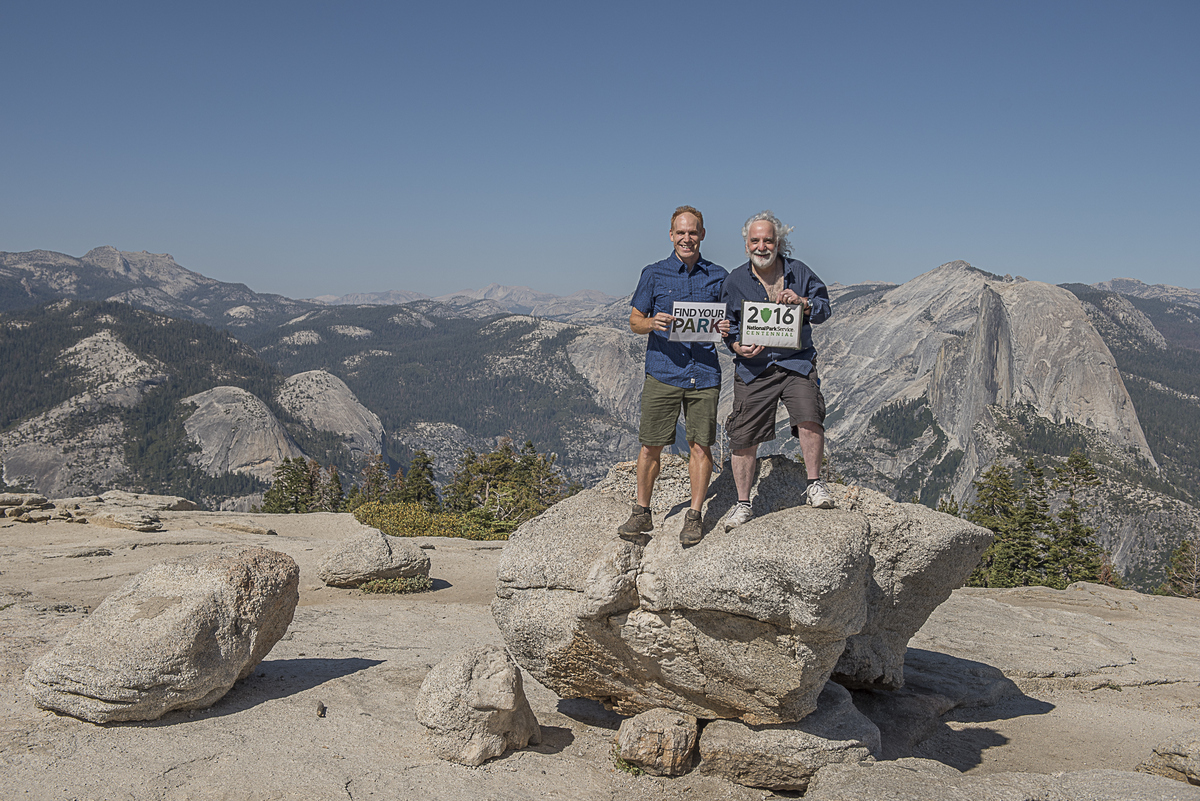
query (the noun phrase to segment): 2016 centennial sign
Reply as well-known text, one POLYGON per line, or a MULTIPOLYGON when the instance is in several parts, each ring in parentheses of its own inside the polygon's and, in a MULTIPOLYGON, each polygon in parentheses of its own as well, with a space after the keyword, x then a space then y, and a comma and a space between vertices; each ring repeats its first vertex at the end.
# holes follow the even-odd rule
POLYGON ((669 336, 670 341, 689 342, 718 342, 722 338, 716 327, 717 323, 726 317, 726 305, 721 303, 677 302, 673 303, 672 315, 676 318, 672 323, 669 336))
POLYGON ((761 345, 765 347, 799 348, 803 314, 799 306, 748 301, 744 300, 742 304, 741 329, 739 339, 743 345, 761 345))

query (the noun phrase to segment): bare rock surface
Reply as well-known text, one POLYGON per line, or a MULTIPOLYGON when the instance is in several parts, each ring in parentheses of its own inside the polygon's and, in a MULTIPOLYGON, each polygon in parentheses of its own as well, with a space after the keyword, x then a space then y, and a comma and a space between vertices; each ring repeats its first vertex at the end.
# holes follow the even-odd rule
POLYGON ((290 376, 279 390, 277 399, 282 406, 317 430, 330 431, 341 435, 356 458, 364 459, 369 455, 382 452, 383 426, 378 416, 362 405, 354 394, 340 378, 322 370, 313 370, 290 376))
POLYGON ((211 389, 183 399, 185 403, 193 404, 198 408, 183 422, 188 437, 200 446, 201 452, 192 456, 194 463, 210 475, 218 475, 228 472, 249 474, 265 480, 270 478, 282 459, 303 456, 302 452, 264 403, 254 395, 240 388, 226 386, 211 389))
POLYGON ((431 750, 440 758, 470 766, 478 766, 509 751, 541 743, 541 730, 523 690, 520 671, 504 650, 490 644, 455 654, 434 667, 421 684, 415 707, 416 718, 428 731, 431 750))
POLYGON ((828 764, 870 762, 881 752, 879 729, 854 706, 850 693, 838 684, 829 681, 819 697, 817 710, 798 723, 764 726, 749 726, 738 721, 718 720, 706 725, 700 738, 701 772, 726 778, 741 785, 787 791, 804 791, 818 770, 828 764))
POLYGON ((984 776, 963 775, 939 762, 911 758, 892 762, 851 765, 833 765, 820 770, 805 796, 808 801, 979 801, 1142 801, 1193 801, 1200 798, 1200 789, 1158 777, 1116 770, 1090 770, 1043 775, 1027 773, 1003 773, 984 776))
POLYGON ((1192 729, 1155 746, 1151 757, 1138 766, 1139 771, 1200 786, 1200 729, 1192 729))
MULTIPOLYGON (((348 514, 273 515, 242 513, 160 511, 163 531, 147 533, 53 521, 33 526, 0 519, 0 722, 0 764, 6 794, 15 798, 156 800, 194 798, 426 798, 453 801, 540 799, 603 801, 761 801, 772 794, 693 771, 678 777, 632 776, 612 764, 613 739, 623 718, 593 701, 562 699, 525 673, 522 686, 542 729, 543 741, 472 769, 436 757, 414 712, 418 689, 432 666, 456 652, 504 640, 487 608, 494 595, 502 544, 416 537, 432 561, 433 591, 409 596, 381 596, 325 586, 315 575, 323 555, 364 528, 348 514), (287 553, 300 566, 300 602, 289 630, 254 671, 208 709, 172 712, 151 723, 100 726, 38 709, 23 686, 23 673, 105 598, 152 564, 229 544, 252 544, 287 553), (231 521, 255 530, 230 529, 231 521)), ((1031 593, 957 589, 916 636, 942 636, 958 614, 957 656, 913 644, 902 691, 854 690, 854 698, 940 691, 950 711, 912 724, 928 729, 920 738, 892 731, 892 740, 912 741, 912 755, 941 763, 948 773, 976 780, 1002 773, 1056 774, 1106 769, 1122 781, 1161 744, 1200 726, 1200 681, 1181 679, 1180 661, 1200 662, 1191 628, 1197 603, 1117 592, 1122 604, 1076 589, 1031 593), (1164 681, 1088 689, 1071 676, 1007 680, 1000 670, 1021 667, 1005 655, 1021 639, 1020 611, 1088 614, 1106 620, 1109 638, 1129 643, 1150 674, 1162 666, 1164 681), (1173 640, 1174 654, 1159 653, 1138 643, 1173 640), (1000 617, 1014 619, 1009 633, 996 640, 1000 617)), ((1052 661, 1062 641, 1029 630, 1022 639, 1052 661)), ((890 735, 880 727, 886 754, 890 735)), ((1196 789, 1162 779, 1173 788, 1196 789)))
POLYGON ((628 718, 622 722, 617 734, 617 753, 620 759, 652 775, 677 776, 690 770, 697 756, 696 749, 698 738, 698 720, 694 716, 668 709, 658 708, 628 718))
POLYGON ((964 580, 991 539, 991 532, 923 507, 891 502, 876 492, 858 491, 852 500, 841 487, 842 509, 816 510, 802 505, 807 480, 797 463, 779 456, 762 459, 751 497, 757 517, 728 533, 719 522, 737 499, 730 473, 715 479, 705 509, 707 536, 697 547, 682 550, 677 539, 680 511, 686 508, 686 463, 666 458, 651 508, 674 512, 658 524, 646 547, 617 538, 614 531, 627 515, 633 476, 629 464, 617 465, 599 487, 561 503, 519 530, 506 547, 493 611, 518 663, 565 697, 592 697, 629 714, 663 706, 705 718, 740 718, 749 723, 794 722, 811 712, 833 666, 862 686, 900 686, 905 645, 932 610, 964 580))
POLYGON ((411 539, 388 536, 377 530, 373 529, 353 536, 329 553, 322 562, 317 576, 328 585, 335 587, 356 587, 371 580, 405 578, 429 575, 430 559, 411 539))
POLYGON ((204 708, 219 700, 238 679, 247 677, 286 631, 298 600, 298 570, 293 560, 284 554, 255 547, 232 546, 163 563, 144 572, 108 598, 50 652, 40 657, 26 672, 27 688, 39 706, 97 723, 157 719, 168 711, 204 708))

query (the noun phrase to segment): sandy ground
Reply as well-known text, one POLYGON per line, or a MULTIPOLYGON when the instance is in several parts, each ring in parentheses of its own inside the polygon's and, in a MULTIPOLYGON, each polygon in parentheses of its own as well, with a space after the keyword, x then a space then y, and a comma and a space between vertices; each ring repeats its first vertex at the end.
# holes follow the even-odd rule
MULTIPOLYGON (((324 587, 315 576, 322 554, 360 527, 349 515, 318 514, 287 516, 222 513, 162 513, 165 531, 145 534, 90 524, 0 522, 0 761, 4 798, 57 799, 396 799, 762 799, 774 795, 694 773, 675 779, 631 775, 617 770, 611 757, 613 736, 622 719, 590 701, 562 700, 526 676, 526 691, 544 732, 543 744, 474 769, 446 763, 429 755, 412 708, 420 684, 431 665, 464 647, 503 642, 489 612, 501 544, 422 538, 432 563, 433 592, 410 596, 378 596, 324 587), (208 711, 168 714, 157 722, 98 726, 35 708, 20 682, 26 667, 111 592, 153 563, 235 541, 287 552, 301 568, 301 598, 292 627, 257 669, 208 711), (274 536, 234 530, 230 525, 277 530, 274 536)), ((989 773, 1014 770, 1048 773, 1099 767, 1133 769, 1161 740, 1200 725, 1200 683, 1174 680, 1167 684, 1096 689, 1066 679, 1020 681, 1021 691, 991 706, 956 710, 925 725, 924 740, 910 748, 899 735, 889 742, 892 753, 937 759, 962 771, 989 773)))

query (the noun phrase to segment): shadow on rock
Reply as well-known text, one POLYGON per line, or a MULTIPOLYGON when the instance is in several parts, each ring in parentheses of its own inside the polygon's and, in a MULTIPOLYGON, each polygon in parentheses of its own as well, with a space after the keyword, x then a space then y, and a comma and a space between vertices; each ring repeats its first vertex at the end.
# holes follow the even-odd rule
MULTIPOLYGON (((575 740, 574 734, 571 729, 562 727, 541 725, 540 729, 542 738, 541 744, 528 746, 525 750, 548 755, 558 754, 566 750, 575 740)), ((514 751, 509 754, 518 752, 514 751)))
POLYGON ((921 744, 936 737, 953 746, 942 750, 949 756, 933 757, 963 772, 981 763, 983 750, 1006 744, 1008 739, 989 728, 951 729, 945 722, 949 719, 980 722, 1046 714, 1055 708, 1052 704, 1027 696, 998 669, 990 665, 937 652, 911 648, 906 652, 903 690, 852 690, 855 706, 880 728, 884 760, 892 760, 919 755, 921 744))
MULTIPOLYGON (((230 715, 251 709, 265 702, 293 696, 335 679, 350 675, 383 663, 384 660, 355 658, 305 658, 270 660, 260 663, 253 675, 236 683, 226 696, 208 709, 191 713, 195 719, 230 715)), ((173 725, 189 722, 188 714, 170 714, 159 721, 140 724, 144 726, 173 725)))
POLYGON ((586 725, 593 727, 617 731, 626 717, 604 707, 599 701, 583 698, 559 699, 557 709, 561 714, 586 725))

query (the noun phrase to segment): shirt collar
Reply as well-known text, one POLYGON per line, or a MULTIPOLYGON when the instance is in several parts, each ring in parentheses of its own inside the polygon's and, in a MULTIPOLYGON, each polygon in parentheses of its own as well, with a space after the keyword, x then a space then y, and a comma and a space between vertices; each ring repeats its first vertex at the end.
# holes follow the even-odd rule
MULTIPOLYGON (((675 269, 679 271, 686 271, 687 266, 678 256, 673 248, 668 262, 675 269)), ((709 269, 713 264, 701 255, 696 265, 707 274, 711 271, 709 269)))

